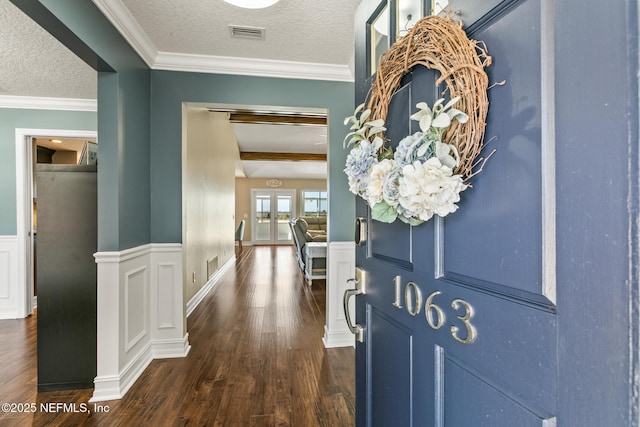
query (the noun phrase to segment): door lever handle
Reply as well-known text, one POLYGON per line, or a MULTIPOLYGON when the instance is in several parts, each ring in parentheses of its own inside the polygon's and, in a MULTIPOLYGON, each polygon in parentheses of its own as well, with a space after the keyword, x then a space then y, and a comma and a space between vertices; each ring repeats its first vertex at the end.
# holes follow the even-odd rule
POLYGON ((347 279, 347 283, 354 283, 354 288, 348 289, 345 292, 343 298, 343 305, 347 326, 351 332, 355 335, 358 342, 364 342, 364 327, 358 324, 353 324, 348 306, 349 298, 353 296, 361 295, 365 293, 365 271, 356 266, 356 278, 347 279))

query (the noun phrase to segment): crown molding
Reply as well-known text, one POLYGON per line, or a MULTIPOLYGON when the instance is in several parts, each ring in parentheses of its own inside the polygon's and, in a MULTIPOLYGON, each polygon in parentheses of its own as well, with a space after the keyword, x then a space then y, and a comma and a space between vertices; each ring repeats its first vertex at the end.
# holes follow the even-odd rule
POLYGON ((240 75, 266 77, 354 82, 354 78, 348 66, 331 64, 313 63, 234 57, 213 56, 164 52, 159 52, 153 68, 159 70, 193 72, 240 75))
POLYGON ((92 112, 97 112, 97 99, 82 99, 62 98, 40 97, 19 96, 5 95, 0 95, 0 108, 28 109, 51 110, 83 111, 92 112))
POLYGON ((105 16, 145 62, 150 68, 154 68, 153 66, 158 52, 154 44, 143 30, 139 24, 120 0, 91 0, 105 16))
POLYGON ((121 0, 92 0, 93 2, 151 69, 173 71, 194 72, 284 78, 354 82, 353 72, 348 65, 342 65, 258 59, 164 52, 159 52, 151 40, 128 10, 121 0))

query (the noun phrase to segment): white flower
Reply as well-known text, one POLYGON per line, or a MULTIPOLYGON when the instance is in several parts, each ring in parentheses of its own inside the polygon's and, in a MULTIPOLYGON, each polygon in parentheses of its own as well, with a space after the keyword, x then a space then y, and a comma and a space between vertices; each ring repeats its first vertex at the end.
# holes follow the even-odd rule
POLYGON ((367 192, 369 205, 372 207, 383 199, 383 191, 386 179, 386 178, 396 167, 395 161, 389 159, 385 159, 375 164, 370 168, 369 181, 367 187, 367 192))
POLYGON ((402 208, 397 211, 408 218, 415 217, 427 222, 435 213, 442 217, 457 210, 457 203, 460 199, 459 193, 467 188, 460 175, 453 175, 451 167, 444 166, 437 157, 432 157, 423 164, 418 161, 406 166, 402 169, 402 176, 399 180, 399 203, 402 208))

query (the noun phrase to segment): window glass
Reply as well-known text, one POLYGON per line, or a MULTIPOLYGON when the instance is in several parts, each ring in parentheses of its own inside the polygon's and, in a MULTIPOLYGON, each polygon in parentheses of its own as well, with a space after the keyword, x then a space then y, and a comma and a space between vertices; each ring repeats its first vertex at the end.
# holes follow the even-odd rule
POLYGON ((302 192, 303 204, 302 202, 303 210, 302 215, 307 216, 326 216, 328 210, 327 195, 327 191, 313 190, 307 190, 302 192))
POLYGON ((397 34, 400 38, 408 33, 408 32, 422 16, 422 8, 421 6, 422 0, 397 0, 397 6, 398 10, 397 17, 397 34))
POLYGON ((373 21, 370 27, 370 47, 369 51, 371 56, 370 60, 371 66, 370 74, 372 75, 376 73, 382 53, 388 50, 390 45, 389 40, 389 29, 390 23, 388 3, 373 21))
POLYGON ((431 15, 437 15, 443 11, 448 5, 449 4, 449 0, 435 0, 433 3, 432 11, 431 15))

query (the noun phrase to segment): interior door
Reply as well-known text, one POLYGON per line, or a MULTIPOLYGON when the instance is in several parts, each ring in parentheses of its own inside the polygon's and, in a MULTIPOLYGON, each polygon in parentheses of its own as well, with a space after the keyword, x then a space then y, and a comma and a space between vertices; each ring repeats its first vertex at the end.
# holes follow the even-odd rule
POLYGON ((291 244, 293 239, 289 225, 295 211, 295 190, 252 190, 253 210, 252 231, 254 244, 291 244))
MULTIPOLYGON (((450 2, 471 38, 485 42, 495 61, 487 70, 490 82, 506 80, 505 86, 489 90, 490 111, 486 128, 486 137, 499 136, 498 150, 482 173, 473 180, 473 187, 463 193, 458 212, 413 227, 398 221, 391 224, 372 221, 366 204, 358 198, 356 215, 367 219, 368 229, 366 244, 357 247, 357 265, 366 271, 366 294, 357 298, 357 322, 365 327, 364 340, 356 346, 357 422, 358 426, 555 426, 557 387, 557 330, 555 285, 554 182, 542 177, 554 170, 546 138, 553 108, 549 94, 549 69, 543 61, 549 47, 543 31, 550 24, 544 0, 450 2)), ((386 137, 393 149, 401 138, 418 130, 417 123, 408 120, 420 100, 431 104, 442 95, 442 88, 436 88, 437 73, 420 66, 407 73, 389 106, 386 137)), ((356 104, 363 102, 371 82, 371 48, 376 17, 388 2, 364 1, 360 7, 357 28, 357 77, 356 104)), ((397 2, 389 1, 390 19, 397 15, 397 2)))

